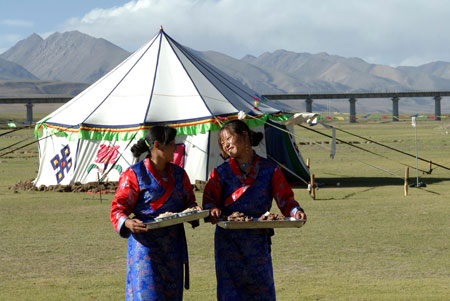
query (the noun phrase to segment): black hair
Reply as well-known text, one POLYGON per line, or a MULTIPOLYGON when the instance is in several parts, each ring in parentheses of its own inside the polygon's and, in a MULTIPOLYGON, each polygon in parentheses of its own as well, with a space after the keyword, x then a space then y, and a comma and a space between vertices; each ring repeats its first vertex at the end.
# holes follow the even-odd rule
POLYGON ((176 131, 174 128, 167 126, 152 126, 148 131, 144 139, 137 140, 139 141, 131 147, 131 151, 135 158, 139 158, 143 153, 148 152, 148 157, 152 156, 151 155, 151 150, 155 141, 158 141, 164 145, 168 144, 175 139, 176 135, 176 131))
POLYGON ((228 122, 220 129, 218 137, 219 148, 221 152, 222 156, 224 156, 225 155, 223 151, 220 139, 220 135, 222 131, 227 130, 232 133, 242 136, 245 131, 246 133, 247 131, 251 146, 257 146, 261 142, 263 138, 263 134, 260 132, 256 132, 252 131, 244 121, 236 119, 228 122))

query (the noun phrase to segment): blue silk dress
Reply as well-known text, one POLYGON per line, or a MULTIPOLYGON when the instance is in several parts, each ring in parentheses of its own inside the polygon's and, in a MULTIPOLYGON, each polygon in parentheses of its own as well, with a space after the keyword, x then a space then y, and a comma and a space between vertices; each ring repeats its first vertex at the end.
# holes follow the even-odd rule
MULTIPOLYGON (((273 229, 224 229, 217 226, 215 232, 215 254, 217 286, 217 300, 276 300, 273 273, 271 251, 271 237, 274 233, 273 229)), ((236 210, 256 219, 271 209, 273 197, 284 215, 288 216, 294 207, 299 208, 298 204, 293 198, 293 193, 278 166, 271 161, 255 155, 249 175, 245 179, 237 164, 233 158, 217 167, 212 173, 205 189, 202 206, 206 209, 217 207, 222 210, 222 214, 226 216, 231 215, 236 210)))
POLYGON ((170 164, 168 171, 168 182, 164 181, 152 167, 147 159, 130 167, 121 177, 119 181, 119 187, 112 205, 111 219, 118 233, 124 237, 128 237, 126 300, 182 300, 183 292, 184 263, 186 270, 186 288, 188 288, 188 276, 187 271, 188 257, 186 239, 183 224, 150 230, 146 233, 134 234, 129 232, 123 225, 129 214, 134 213, 135 217, 146 223, 151 221, 160 214, 166 212, 180 212, 189 207, 196 205, 192 187, 185 171, 176 165, 170 164))

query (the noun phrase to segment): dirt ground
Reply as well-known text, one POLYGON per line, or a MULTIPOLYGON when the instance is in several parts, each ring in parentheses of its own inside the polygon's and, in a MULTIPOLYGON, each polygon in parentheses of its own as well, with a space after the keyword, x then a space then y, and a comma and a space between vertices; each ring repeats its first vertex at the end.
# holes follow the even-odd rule
POLYGON ((30 179, 24 182, 20 181, 14 185, 9 187, 10 190, 19 191, 19 190, 26 191, 24 190, 39 191, 44 191, 67 192, 79 192, 102 193, 115 193, 118 186, 118 182, 111 182, 101 183, 93 182, 85 184, 77 183, 70 185, 50 185, 48 186, 42 185, 38 187, 33 185, 33 179, 30 179))

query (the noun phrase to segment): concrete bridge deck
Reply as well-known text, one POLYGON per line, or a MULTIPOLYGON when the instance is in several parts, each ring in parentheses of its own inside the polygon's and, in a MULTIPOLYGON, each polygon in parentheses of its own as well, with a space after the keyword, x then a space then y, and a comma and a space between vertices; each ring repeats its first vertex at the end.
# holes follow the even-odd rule
MULTIPOLYGON (((305 100, 306 108, 306 112, 312 112, 312 106, 313 100, 322 99, 348 99, 350 106, 350 123, 356 122, 356 103, 357 99, 366 98, 390 98, 393 103, 393 121, 399 121, 399 102, 400 98, 424 97, 430 97, 434 98, 435 104, 435 120, 441 120, 441 106, 440 104, 442 97, 450 96, 450 91, 412 91, 410 92, 372 92, 364 93, 360 92, 352 93, 307 93, 299 94, 295 93, 283 94, 265 94, 264 97, 275 100, 305 100)), ((32 108, 34 104, 43 103, 64 103, 74 98, 69 96, 58 96, 52 97, 48 96, 44 97, 0 97, 0 104, 25 104, 27 113, 27 123, 33 123, 33 113, 32 108)))
POLYGON ((356 100, 363 98, 391 98, 393 105, 393 121, 399 121, 399 102, 400 98, 425 97, 433 97, 435 102, 435 120, 441 120, 441 99, 446 96, 450 96, 450 91, 412 91, 410 92, 372 92, 364 93, 360 92, 352 93, 325 93, 281 94, 265 94, 264 97, 274 100, 300 100, 304 99, 306 104, 306 112, 312 112, 312 104, 314 99, 348 99, 350 104, 350 123, 356 122, 356 100))

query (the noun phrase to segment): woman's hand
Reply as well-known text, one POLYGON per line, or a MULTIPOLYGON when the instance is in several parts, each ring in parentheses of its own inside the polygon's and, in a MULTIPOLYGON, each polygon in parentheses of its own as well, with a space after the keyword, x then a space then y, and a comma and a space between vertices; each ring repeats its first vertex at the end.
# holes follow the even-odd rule
POLYGON ((196 207, 191 207, 194 208, 196 210, 200 211, 203 209, 199 206, 194 206, 196 207))
POLYGON ((299 210, 298 210, 295 215, 295 218, 298 219, 304 219, 306 223, 307 220, 307 217, 305 213, 303 211, 299 210))
POLYGON ((147 227, 146 226, 141 220, 137 219, 127 219, 124 224, 132 233, 143 233, 148 231, 147 227))
POLYGON ((217 224, 221 215, 221 210, 218 208, 212 208, 210 212, 210 220, 212 224, 217 224))

